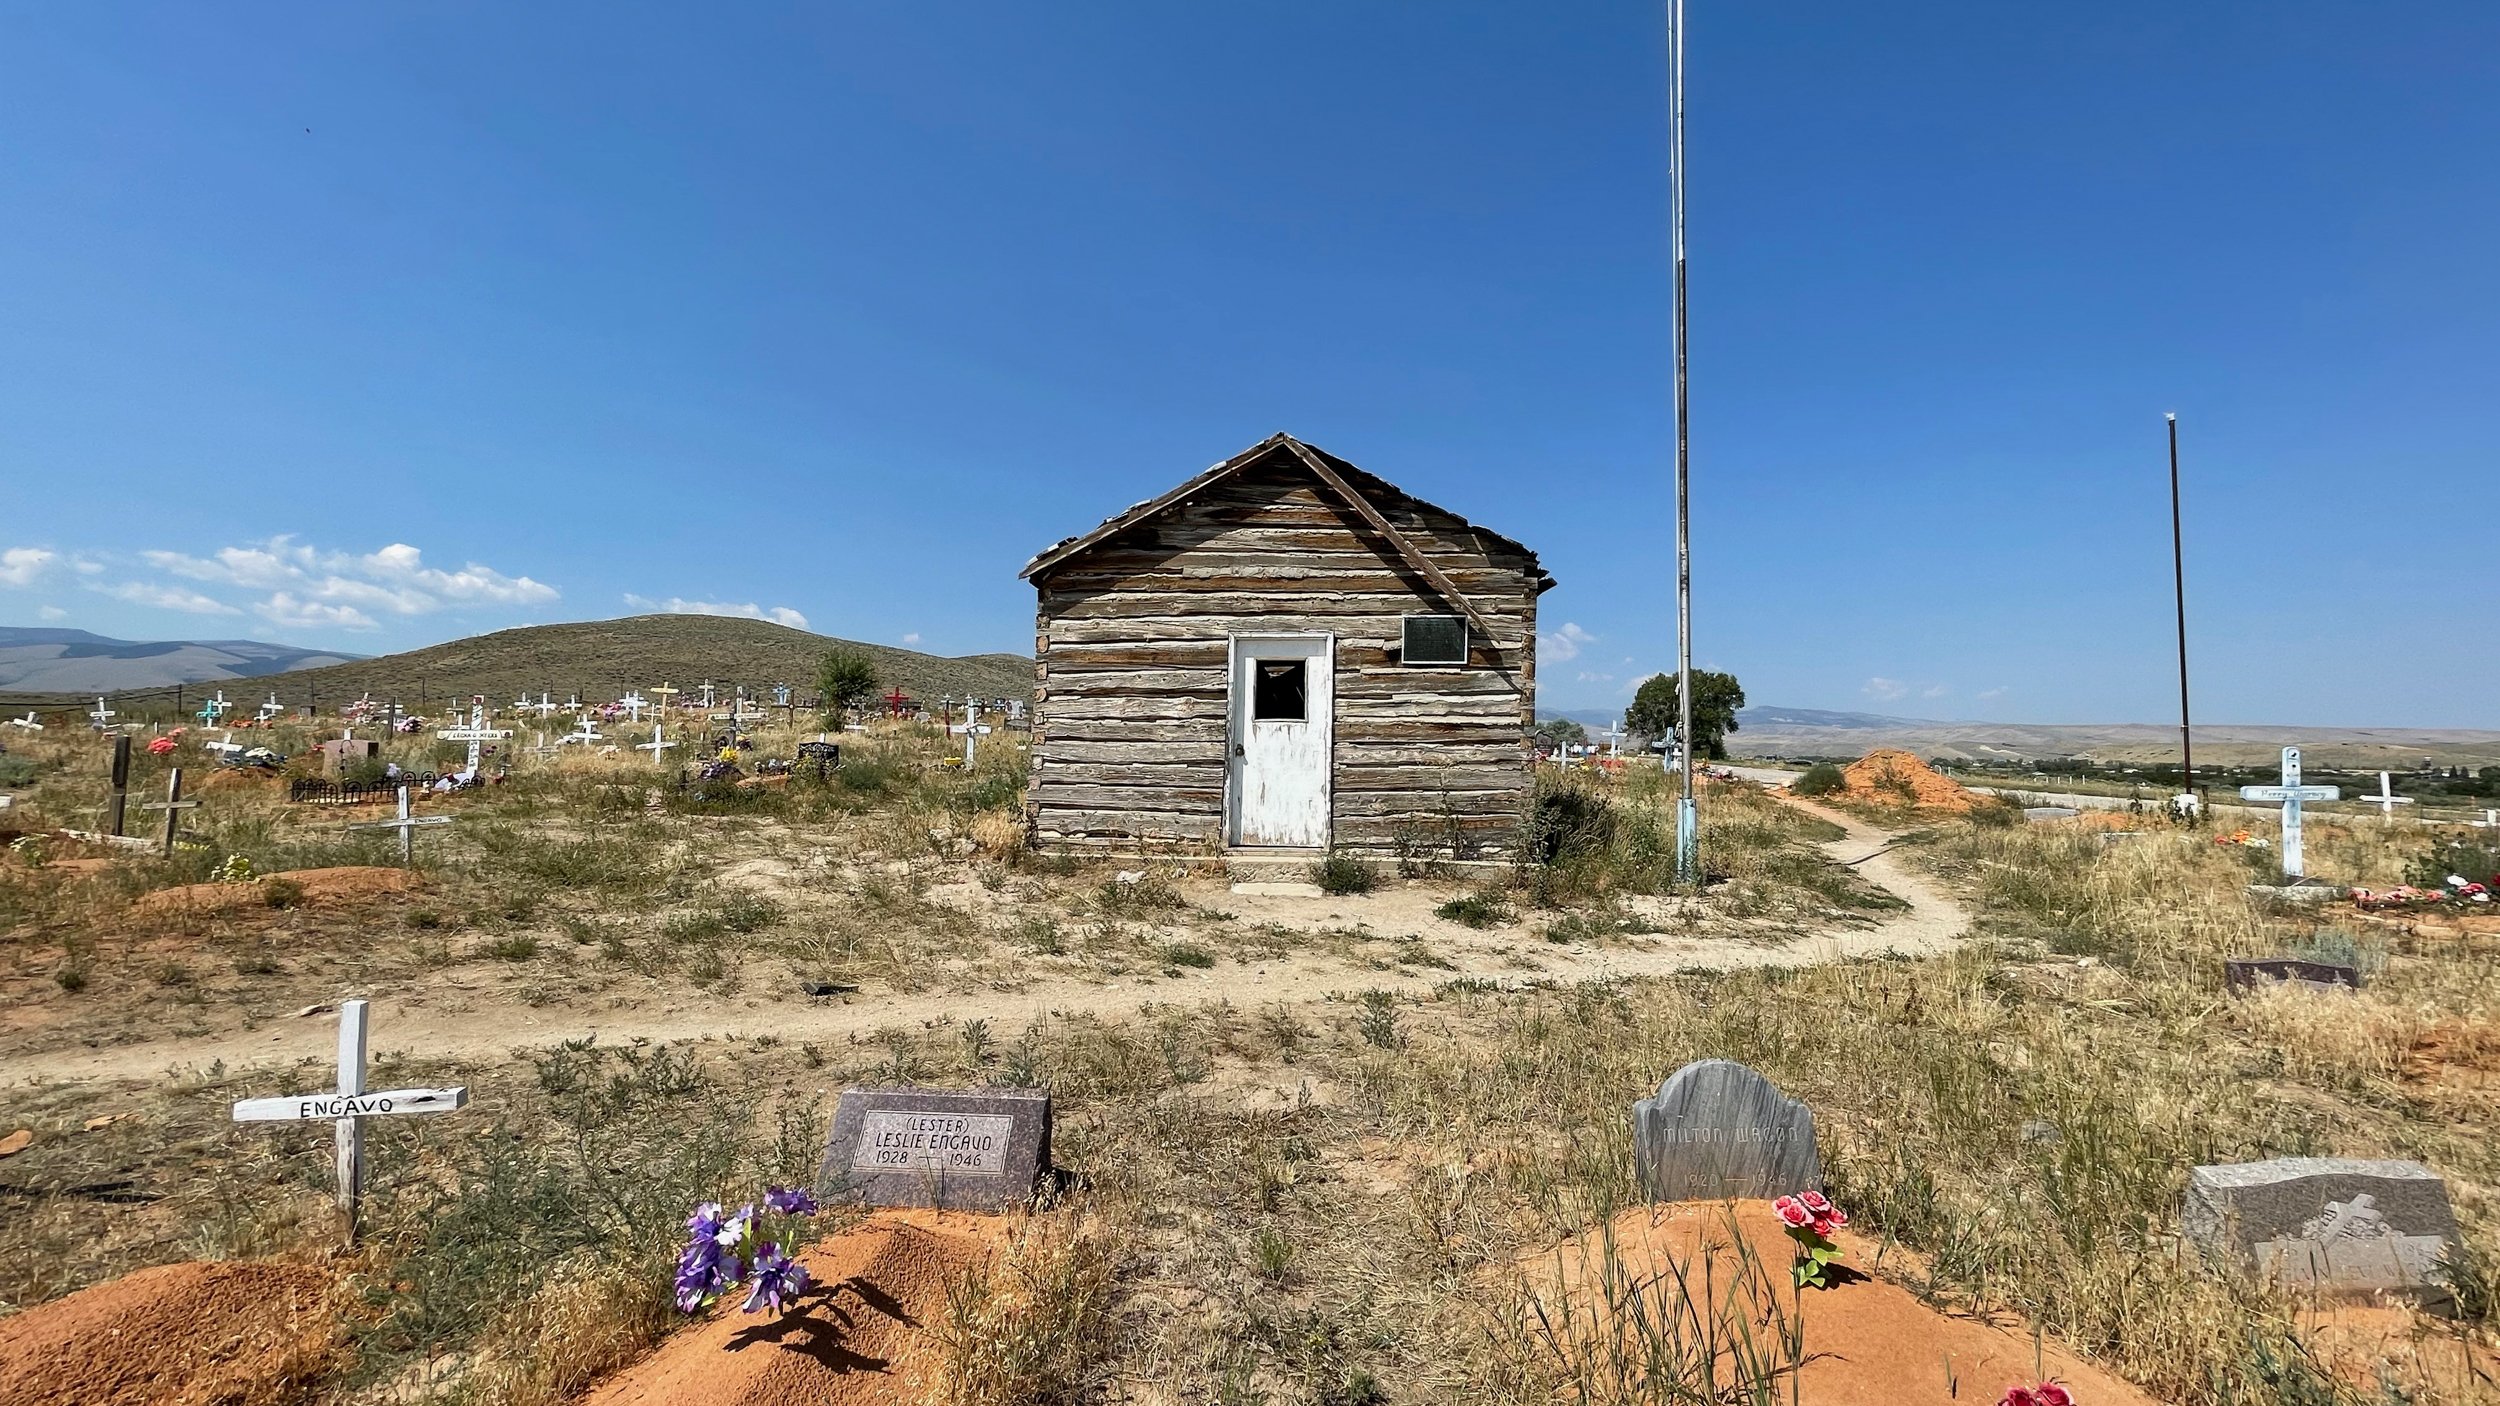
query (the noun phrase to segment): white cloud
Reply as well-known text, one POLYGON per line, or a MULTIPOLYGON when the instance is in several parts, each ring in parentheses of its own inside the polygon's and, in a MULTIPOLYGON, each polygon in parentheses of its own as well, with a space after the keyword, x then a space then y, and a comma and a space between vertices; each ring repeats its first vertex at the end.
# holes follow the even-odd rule
POLYGON ((513 577, 472 561, 456 572, 426 566, 420 548, 397 542, 365 556, 321 550, 283 534, 254 545, 224 548, 205 558, 175 551, 150 550, 141 557, 160 571, 193 580, 275 592, 255 608, 268 619, 305 624, 363 622, 351 628, 372 628, 371 610, 410 617, 431 613, 454 603, 543 604, 560 598, 557 589, 525 576, 513 577))
POLYGON ((48 622, 61 620, 67 618, 68 612, 63 608, 47 604, 38 608, 38 614, 39 618, 48 622))
POLYGON ((1598 638, 1573 622, 1565 622, 1558 630, 1539 634, 1537 647, 1545 658, 1554 662, 1568 661, 1578 657, 1583 646, 1595 643, 1598 638))
POLYGON ((377 628, 376 621, 353 605, 341 605, 299 598, 290 591, 279 590, 254 606, 255 612, 270 622, 287 628, 308 629, 328 627, 361 630, 377 628))
POLYGON ((2004 686, 1998 686, 1981 691, 1977 696, 1980 700, 1988 701, 2003 697, 2009 690, 2004 686))
POLYGON ((628 592, 623 598, 626 604, 639 608, 673 614, 692 614, 763 620, 800 630, 808 628, 807 618, 794 608, 783 606, 765 608, 756 603, 733 603, 692 600, 676 597, 657 600, 628 592))
POLYGON ((1920 697, 1927 699, 1936 699, 1948 696, 1952 689, 1947 685, 1939 683, 1929 685, 1921 690, 1920 697))
POLYGON ((17 547, 0 550, 0 585, 15 587, 29 586, 57 560, 57 554, 49 549, 29 547, 17 547))
POLYGON ((1902 699, 1908 692, 1908 685, 1900 681, 1879 676, 1870 678, 1862 687, 1862 692, 1874 700, 1887 702, 1902 699))
POLYGON ((1616 675, 1609 673, 1582 670, 1576 674, 1576 681, 1583 683, 1611 683, 1615 681, 1616 675))
POLYGON ((114 598, 139 605, 196 614, 241 614, 240 610, 201 593, 175 586, 135 581, 91 588, 114 598))
POLYGON ((921 641, 922 637, 918 631, 907 633, 901 637, 901 643, 905 645, 918 645, 921 641))

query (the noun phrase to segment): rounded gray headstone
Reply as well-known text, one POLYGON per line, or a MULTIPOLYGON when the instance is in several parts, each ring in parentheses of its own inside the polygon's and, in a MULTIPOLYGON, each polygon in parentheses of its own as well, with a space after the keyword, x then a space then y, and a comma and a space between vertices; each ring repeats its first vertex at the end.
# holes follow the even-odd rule
POLYGON ((1706 1060, 1687 1065, 1668 1078, 1654 1097, 1636 1101, 1632 1110, 1635 1156, 1644 1189, 1653 1200, 1761 1199, 1822 1187, 1813 1115, 1804 1104, 1788 1097, 1757 1071, 1731 1060, 1706 1060))

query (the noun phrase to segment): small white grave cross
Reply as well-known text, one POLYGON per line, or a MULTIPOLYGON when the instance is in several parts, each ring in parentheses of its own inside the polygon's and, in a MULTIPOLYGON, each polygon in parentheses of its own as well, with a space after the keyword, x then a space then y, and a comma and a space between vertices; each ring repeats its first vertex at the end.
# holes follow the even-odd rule
POLYGON ((201 803, 195 800, 183 800, 181 794, 183 770, 178 766, 169 771, 167 796, 163 802, 144 803, 140 808, 146 810, 161 810, 165 812, 165 822, 162 839, 163 854, 170 857, 174 850, 180 811, 198 807, 201 803))
POLYGON ((2282 869, 2287 878, 2298 879, 2305 873, 2302 845, 2301 810, 2303 801, 2332 801, 2340 798, 2339 788, 2331 786, 2304 786, 2301 781, 2301 760, 2298 746, 2288 746, 2282 749, 2282 783, 2274 786, 2242 786, 2239 792, 2244 800, 2280 802, 2282 810, 2282 869))
POLYGON ((603 740, 603 735, 596 730, 593 718, 586 713, 580 718, 575 732, 559 739, 559 745, 574 744, 586 745, 603 740))
POLYGON ((542 692, 540 699, 536 704, 529 706, 539 713, 542 721, 560 709, 552 703, 549 693, 542 692))
POLYGON ((222 755, 238 753, 246 749, 240 744, 232 743, 230 730, 226 730, 221 740, 213 741, 205 741, 200 744, 204 750, 222 755))
POLYGON ((116 714, 107 708, 105 699, 100 695, 96 701, 96 706, 88 715, 93 721, 94 730, 104 731, 109 722, 116 714))
POLYGON ((451 824, 454 818, 448 816, 416 816, 412 813, 411 788, 404 784, 399 787, 397 816, 393 820, 355 823, 348 826, 349 830, 392 829, 398 831, 401 867, 413 868, 413 833, 415 827, 451 824))
POLYGON ((713 684, 709 680, 705 680, 701 686, 701 707, 708 711, 715 703, 715 692, 713 684))
POLYGON ((333 1120, 338 1176, 337 1202, 345 1219, 347 1244, 354 1245, 364 1166, 360 1120, 366 1117, 442 1113, 458 1110, 469 1100, 466 1087, 403 1089, 369 1093, 364 1089, 367 1045, 367 1001, 356 999, 341 1002, 338 1047, 338 1092, 240 1100, 231 1107, 235 1122, 333 1120))
POLYGON ((264 722, 284 712, 284 706, 273 691, 264 703, 258 707, 258 718, 264 722))
POLYGON ((628 711, 630 721, 639 724, 640 714, 646 703, 641 697, 637 689, 626 694, 620 701, 628 711))
POLYGON ((655 722, 652 741, 645 744, 637 744, 635 750, 647 750, 653 753, 655 767, 663 761, 662 753, 667 749, 678 744, 666 742, 663 737, 664 725, 655 722))
POLYGON ((2379 806, 2382 810, 2383 819, 2392 821, 2394 806, 2414 803, 2413 798, 2394 795, 2392 791, 2392 779, 2390 773, 2383 771, 2379 775, 2381 783, 2380 792, 2375 796, 2364 794, 2356 799, 2379 806))
POLYGON ((35 712, 31 710, 23 718, 11 719, 7 720, 10 726, 26 730, 40 731, 44 729, 44 725, 38 720, 35 712))

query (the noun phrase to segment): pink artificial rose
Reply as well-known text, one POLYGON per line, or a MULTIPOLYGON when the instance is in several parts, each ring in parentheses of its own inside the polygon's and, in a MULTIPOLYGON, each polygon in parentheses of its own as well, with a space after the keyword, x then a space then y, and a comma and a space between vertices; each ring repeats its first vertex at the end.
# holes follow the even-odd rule
POLYGON ((1818 1216, 1825 1215, 1833 1209, 1832 1203, 1818 1192, 1807 1190, 1797 1194, 1796 1198, 1808 1210, 1818 1216))
POLYGON ((2067 1389, 2054 1382, 2043 1382, 2034 1387, 2013 1386, 2008 1389, 1998 1406, 2073 1406, 2073 1397, 2067 1389))
POLYGON ((1794 1196, 1783 1196, 1774 1201, 1774 1211, 1787 1226, 1800 1229, 1808 1227, 1815 1219, 1811 1212, 1794 1196))

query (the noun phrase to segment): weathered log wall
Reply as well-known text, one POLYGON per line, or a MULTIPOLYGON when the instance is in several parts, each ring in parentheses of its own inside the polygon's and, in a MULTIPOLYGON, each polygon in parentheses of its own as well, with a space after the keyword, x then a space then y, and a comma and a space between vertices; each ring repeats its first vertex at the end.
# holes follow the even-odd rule
POLYGON ((1492 632, 1471 628, 1468 667, 1404 667, 1399 660, 1404 615, 1459 613, 1395 549, 1303 465, 1282 450, 1040 572, 1030 814, 1037 843, 1053 848, 1221 848, 1228 731, 1228 638, 1237 634, 1334 633, 1333 822, 1337 845, 1360 852, 1490 858, 1509 854, 1530 792, 1536 596, 1543 575, 1526 552, 1364 477, 1357 489, 1464 594, 1492 632))

